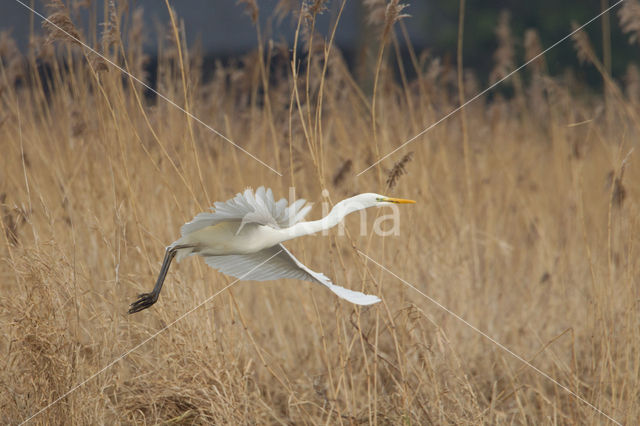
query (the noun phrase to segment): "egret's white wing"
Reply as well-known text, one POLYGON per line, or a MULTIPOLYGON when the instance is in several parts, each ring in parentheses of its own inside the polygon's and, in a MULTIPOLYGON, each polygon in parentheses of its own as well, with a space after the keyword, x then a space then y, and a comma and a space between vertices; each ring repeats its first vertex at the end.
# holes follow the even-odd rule
POLYGON ((305 205, 306 201, 302 199, 297 200, 287 207, 287 200, 283 198, 276 202, 270 189, 260 187, 254 192, 249 188, 242 193, 238 193, 235 197, 225 202, 215 202, 211 212, 200 213, 191 221, 182 226, 181 231, 183 236, 209 226, 212 226, 224 221, 239 221, 243 223, 256 223, 277 228, 286 228, 302 220, 311 209, 310 205, 305 205))
POLYGON ((284 278, 292 278, 321 284, 327 287, 338 296, 352 303, 360 305, 370 305, 381 301, 378 297, 351 290, 335 285, 324 274, 312 271, 295 258, 281 243, 280 244, 251 254, 215 256, 204 256, 206 264, 224 273, 245 280, 263 281, 284 278))

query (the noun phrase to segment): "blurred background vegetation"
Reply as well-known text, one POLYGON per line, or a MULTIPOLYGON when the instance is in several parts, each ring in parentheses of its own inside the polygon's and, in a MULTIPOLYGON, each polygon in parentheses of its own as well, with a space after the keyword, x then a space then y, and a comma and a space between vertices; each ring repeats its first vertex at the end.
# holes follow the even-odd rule
MULTIPOLYGON (((580 26, 616 2, 612 0, 578 0, 525 2, 514 0, 499 0, 490 2, 466 1, 464 49, 464 68, 472 69, 480 81, 488 81, 496 61, 495 55, 499 42, 496 32, 501 19, 509 26, 516 67, 525 61, 525 35, 527 30, 536 29, 544 49, 569 34, 573 22, 580 26)), ((258 42, 254 25, 242 2, 212 2, 205 0, 192 0, 187 2, 171 1, 171 5, 184 22, 187 46, 199 45, 207 63, 212 64, 217 60, 235 60, 256 49, 258 42)), ((398 45, 409 77, 413 77, 416 71, 410 65, 407 39, 415 51, 442 58, 443 63, 455 65, 459 2, 444 0, 423 0, 410 2, 404 12, 411 16, 401 22, 407 37, 396 27, 398 45)), ((336 32, 336 45, 344 52, 346 61, 352 69, 366 70, 377 45, 375 30, 367 23, 369 9, 380 1, 374 0, 347 1, 336 32)), ((585 28, 596 51, 613 78, 622 79, 629 63, 636 59, 638 46, 629 44, 618 23, 618 6, 585 28)), ((264 0, 258 2, 259 12, 258 20, 263 44, 271 42, 291 44, 294 38, 300 1, 290 0, 264 0)), ((150 58, 147 68, 153 74, 158 45, 163 42, 169 17, 164 2, 155 0, 132 0, 117 2, 124 15, 123 26, 127 26, 136 10, 142 10, 145 29, 145 50, 150 58)), ((15 0, 5 0, 0 18, 0 31, 9 31, 22 51, 29 47, 29 35, 39 31, 39 20, 15 0)), ((545 55, 549 75, 559 75, 569 69, 581 80, 595 87, 601 87, 601 79, 593 68, 581 66, 568 39, 545 55)), ((95 33, 92 27, 105 20, 103 2, 72 0, 64 2, 71 9, 75 24, 87 34, 95 33)), ((322 15, 317 18, 317 32, 326 37, 338 14, 341 2, 328 2, 322 15)), ((25 3, 43 13, 47 9, 43 0, 29 0, 25 3)), ((361 82, 368 82, 366 72, 355 72, 361 82)), ((202 71, 211 73, 212 65, 202 71)))
MULTIPOLYGON (((582 25, 616 2, 605 0, 569 0, 565 1, 547 0, 528 2, 513 0, 499 0, 490 2, 470 1, 466 4, 465 33, 471 35, 464 38, 464 59, 465 67, 471 68, 482 76, 489 76, 495 61, 493 55, 498 46, 496 31, 502 13, 507 12, 518 65, 524 62, 524 33, 531 28, 537 30, 543 47, 547 48, 568 34, 572 29, 572 22, 582 25)), ((601 59, 605 55, 603 45, 611 52, 610 59, 603 60, 615 78, 624 75, 627 65, 637 58, 638 46, 633 46, 628 43, 628 36, 623 34, 617 22, 617 6, 588 26, 586 30, 601 59)), ((422 27, 429 29, 431 49, 437 54, 445 57, 449 54, 454 60, 457 40, 458 3, 444 0, 431 0, 430 12, 414 18, 423 21, 422 27)), ((556 76, 570 67, 592 84, 600 84, 596 73, 581 67, 570 42, 566 41, 548 52, 545 56, 549 73, 556 76)))

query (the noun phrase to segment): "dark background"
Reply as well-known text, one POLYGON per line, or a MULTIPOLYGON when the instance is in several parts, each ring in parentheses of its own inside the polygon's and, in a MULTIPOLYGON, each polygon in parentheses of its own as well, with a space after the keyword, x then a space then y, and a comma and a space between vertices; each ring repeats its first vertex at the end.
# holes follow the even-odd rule
MULTIPOLYGON (((497 46, 495 31, 501 11, 509 11, 511 18, 511 27, 516 54, 516 66, 525 61, 522 43, 525 29, 536 28, 545 48, 567 35, 571 30, 571 23, 583 24, 601 12, 602 8, 615 2, 606 0, 539 0, 532 2, 517 0, 502 0, 492 1, 468 0, 466 6, 464 48, 464 67, 473 69, 482 81, 486 81, 494 63, 493 55, 497 46)), ((258 47, 255 28, 244 6, 232 0, 171 0, 171 4, 185 25, 188 44, 192 46, 199 41, 208 59, 239 56, 258 47)), ((431 55, 441 57, 446 61, 455 62, 459 2, 454 0, 413 0, 404 11, 412 16, 404 21, 414 48, 418 51, 428 50, 431 55)), ((343 51, 350 65, 355 66, 355 62, 368 47, 377 42, 377 35, 366 20, 368 10, 361 0, 348 0, 336 34, 336 43, 343 51)), ((40 32, 41 18, 32 15, 30 11, 15 0, 0 0, 0 31, 9 30, 22 50, 26 49, 31 28, 40 32)), ((144 9, 146 36, 145 48, 152 58, 160 39, 166 36, 169 17, 163 0, 132 0, 127 3, 129 13, 140 6, 144 9)), ((284 41, 291 45, 295 30, 296 18, 290 14, 279 20, 274 13, 279 0, 257 1, 260 8, 260 24, 265 40, 284 41)), ((622 77, 628 64, 636 59, 639 47, 629 45, 627 35, 622 34, 619 25, 618 6, 611 11, 608 17, 610 25, 612 75, 617 78, 622 77)), ((597 84, 598 79, 588 67, 579 64, 570 39, 546 54, 546 62, 551 74, 558 74, 570 67, 587 81, 597 84)), ((340 3, 331 0, 318 23, 318 33, 328 36, 330 24, 334 21, 340 3)), ((602 56, 603 25, 607 17, 595 21, 586 29, 598 54, 602 56)), ((90 33, 90 14, 83 9, 74 8, 75 0, 68 0, 64 2, 75 11, 72 15, 77 26, 90 33)), ((46 16, 45 2, 41 0, 20 0, 46 16)), ((103 21, 104 1, 91 1, 98 21, 103 21)), ((121 7, 128 2, 115 2, 121 7)))

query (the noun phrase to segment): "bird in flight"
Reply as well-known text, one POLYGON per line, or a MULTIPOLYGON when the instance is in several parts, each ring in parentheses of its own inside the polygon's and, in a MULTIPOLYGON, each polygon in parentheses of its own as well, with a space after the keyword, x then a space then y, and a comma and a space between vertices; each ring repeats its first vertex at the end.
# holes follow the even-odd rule
POLYGON ((289 278, 322 284, 341 298, 358 305, 370 305, 380 301, 379 297, 355 291, 333 284, 328 277, 305 266, 281 244, 285 241, 329 229, 337 225, 347 214, 371 207, 395 204, 415 203, 415 201, 388 197, 373 193, 363 193, 341 201, 334 206, 328 215, 321 219, 313 221, 302 221, 312 207, 303 198, 289 203, 283 198, 276 202, 272 190, 261 187, 255 191, 248 189, 225 202, 215 202, 211 212, 200 213, 191 221, 182 226, 180 238, 167 247, 159 276, 151 293, 140 294, 137 300, 130 305, 129 314, 135 313, 150 307, 157 301, 171 263, 175 257, 179 261, 187 256, 196 254, 204 257, 206 263, 214 269, 240 279, 262 281, 289 278))

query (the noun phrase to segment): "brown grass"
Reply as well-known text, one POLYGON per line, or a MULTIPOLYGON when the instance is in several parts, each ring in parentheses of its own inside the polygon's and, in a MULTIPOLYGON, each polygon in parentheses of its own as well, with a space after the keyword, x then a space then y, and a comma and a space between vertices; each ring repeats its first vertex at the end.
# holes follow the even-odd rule
MULTIPOLYGON (((57 44, 58 56, 47 56, 51 75, 27 72, 15 86, 8 58, 0 60, 0 202, 0 316, 3 332, 0 342, 0 422, 19 424, 96 373, 100 373, 33 419, 36 424, 226 423, 231 424, 542 424, 604 424, 608 420, 506 353, 390 275, 358 256, 351 243, 620 422, 632 424, 640 417, 639 210, 640 166, 631 150, 638 141, 637 97, 630 101, 619 86, 606 106, 602 96, 580 93, 570 79, 552 78, 539 66, 523 98, 480 100, 466 108, 473 208, 469 214, 460 120, 447 120, 411 145, 410 174, 397 180, 389 195, 417 199, 419 204, 401 209, 401 237, 359 236, 358 214, 346 221, 350 236, 306 237, 289 245, 302 261, 332 277, 338 284, 379 294, 384 302, 364 310, 341 301, 324 289, 300 281, 239 282, 105 370, 101 369, 233 281, 193 257, 172 267, 159 302, 149 311, 127 316, 127 305, 154 283, 165 246, 177 238, 180 226, 215 200, 226 200, 246 186, 266 185, 284 197, 292 184, 300 196, 318 202, 329 181, 333 202, 357 192, 383 192, 385 184, 372 169, 358 178, 352 176, 452 109, 458 101, 451 70, 416 55, 417 80, 397 83, 390 72, 378 73, 375 109, 355 84, 337 50, 309 33, 306 58, 298 56, 292 68, 279 69, 264 63, 287 49, 248 56, 242 66, 219 67, 206 85, 200 78, 201 62, 185 45, 180 22, 172 15, 171 38, 160 52, 158 90, 284 174, 282 178, 164 102, 145 99, 141 88, 114 69, 98 73, 74 45, 57 44), (470 238, 477 242, 476 267, 470 238)), ((111 60, 141 70, 141 47, 109 40, 111 60)), ((599 63, 584 39, 577 40, 589 64, 599 63)), ((389 171, 407 151, 386 159, 381 166, 389 171)))

